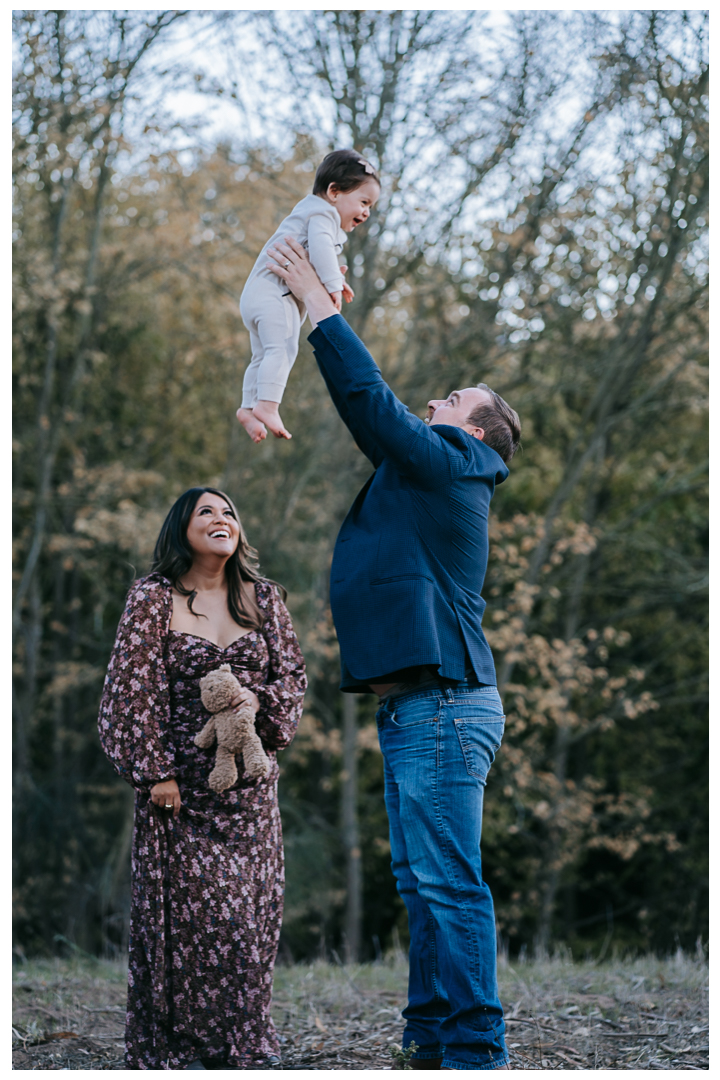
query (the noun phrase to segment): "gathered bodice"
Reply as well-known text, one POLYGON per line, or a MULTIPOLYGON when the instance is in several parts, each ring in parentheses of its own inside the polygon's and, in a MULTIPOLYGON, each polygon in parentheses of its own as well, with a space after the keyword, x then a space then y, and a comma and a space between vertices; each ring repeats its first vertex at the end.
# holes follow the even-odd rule
MULTIPOLYGON (((196 747, 194 737, 204 726, 210 715, 201 702, 199 680, 222 664, 229 664, 240 685, 255 690, 265 682, 269 660, 267 646, 262 636, 253 630, 237 639, 224 650, 208 639, 187 632, 169 630, 165 646, 165 664, 169 687, 170 704, 168 729, 166 735, 174 756, 178 784, 189 791, 208 792, 208 776, 213 767, 216 744, 206 750, 196 747)), ((275 771, 274 751, 268 750, 275 771)), ((235 787, 244 786, 242 776, 235 787)))
MULTIPOLYGON (((245 634, 223 649, 210 640, 188 632, 171 630, 172 596, 170 582, 156 573, 135 583, 130 592, 108 669, 98 726, 103 747, 118 773, 140 791, 146 791, 160 780, 175 777, 182 790, 208 793, 208 777, 213 767, 215 747, 201 751, 192 741, 210 717, 201 702, 199 679, 227 662, 241 685, 252 689, 260 701, 255 728, 273 762, 271 779, 275 776, 274 751, 289 744, 296 730, 307 682, 303 657, 287 611, 273 583, 261 580, 255 584, 256 598, 264 619, 262 627, 245 634)), ((239 788, 253 783, 240 779, 239 788)))

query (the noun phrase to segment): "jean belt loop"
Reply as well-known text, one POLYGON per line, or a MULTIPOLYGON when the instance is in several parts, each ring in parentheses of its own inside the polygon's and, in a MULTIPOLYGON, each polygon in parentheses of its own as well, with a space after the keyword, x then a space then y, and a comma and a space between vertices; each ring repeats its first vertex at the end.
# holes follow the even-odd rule
POLYGON ((445 687, 444 691, 446 698, 447 703, 451 705, 454 704, 453 692, 451 687, 445 687))

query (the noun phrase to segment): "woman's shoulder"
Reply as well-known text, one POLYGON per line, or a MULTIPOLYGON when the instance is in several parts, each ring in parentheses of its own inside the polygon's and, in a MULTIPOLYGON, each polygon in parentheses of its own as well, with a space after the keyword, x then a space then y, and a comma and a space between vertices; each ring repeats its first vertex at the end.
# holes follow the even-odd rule
POLYGON ((275 582, 269 579, 261 578, 254 582, 258 602, 261 607, 267 607, 277 602, 283 603, 283 592, 280 586, 275 582))
POLYGON ((153 602, 163 604, 172 602, 172 586, 170 581, 162 575, 157 573, 151 573, 134 581, 128 592, 127 601, 128 608, 149 602, 153 602))

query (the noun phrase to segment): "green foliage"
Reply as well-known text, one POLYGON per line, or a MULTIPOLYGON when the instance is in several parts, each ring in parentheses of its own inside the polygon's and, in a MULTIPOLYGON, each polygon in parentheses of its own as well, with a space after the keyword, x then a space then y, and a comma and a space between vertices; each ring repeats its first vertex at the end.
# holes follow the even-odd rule
POLYGON ((397 1044, 392 1044, 390 1048, 391 1056, 393 1060, 395 1069, 404 1070, 409 1070, 413 1069, 411 1060, 419 1048, 413 1040, 407 1047, 403 1048, 397 1044))

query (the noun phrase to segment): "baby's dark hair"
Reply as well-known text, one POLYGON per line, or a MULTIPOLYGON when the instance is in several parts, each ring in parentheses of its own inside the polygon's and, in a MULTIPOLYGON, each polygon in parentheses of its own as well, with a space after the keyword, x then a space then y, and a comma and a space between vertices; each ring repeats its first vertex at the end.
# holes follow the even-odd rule
POLYGON ((374 179, 380 186, 380 180, 376 169, 363 156, 353 149, 344 149, 329 153, 323 160, 316 172, 313 190, 313 194, 322 196, 326 193, 330 184, 334 183, 339 191, 344 192, 353 191, 370 178, 374 179))

